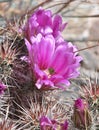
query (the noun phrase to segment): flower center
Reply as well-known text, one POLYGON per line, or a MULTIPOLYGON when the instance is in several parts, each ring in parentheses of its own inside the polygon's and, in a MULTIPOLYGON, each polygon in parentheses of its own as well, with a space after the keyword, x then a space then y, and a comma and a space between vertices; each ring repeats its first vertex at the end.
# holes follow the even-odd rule
POLYGON ((50 68, 44 71, 47 75, 49 78, 53 73, 54 75, 54 71, 55 72, 53 68, 50 68))
POLYGON ((53 68, 50 68, 48 69, 50 74, 54 74, 54 72, 55 72, 53 68))

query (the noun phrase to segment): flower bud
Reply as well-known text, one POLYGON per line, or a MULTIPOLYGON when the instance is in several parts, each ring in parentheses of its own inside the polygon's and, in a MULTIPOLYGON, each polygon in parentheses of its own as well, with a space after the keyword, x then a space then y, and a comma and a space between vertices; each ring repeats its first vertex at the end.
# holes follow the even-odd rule
POLYGON ((61 126, 61 130, 68 130, 68 122, 66 120, 64 123, 59 126, 61 126))
POLYGON ((0 95, 4 93, 4 91, 6 88, 6 86, 0 82, 0 95))
POLYGON ((74 108, 74 113, 72 119, 76 128, 81 128, 79 129, 84 128, 84 129, 89 127, 90 127, 90 126, 92 122, 91 116, 89 111, 88 108, 88 104, 86 102, 85 103, 83 99, 79 98, 75 101, 74 108))

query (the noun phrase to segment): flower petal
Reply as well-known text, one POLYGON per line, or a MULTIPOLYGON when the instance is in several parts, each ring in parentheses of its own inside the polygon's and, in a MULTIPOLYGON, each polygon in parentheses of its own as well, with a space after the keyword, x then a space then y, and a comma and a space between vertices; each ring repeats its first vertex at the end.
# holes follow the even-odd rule
POLYGON ((69 64, 71 64, 71 63, 73 60, 72 61, 73 57, 73 53, 66 52, 65 46, 63 45, 59 45, 56 49, 53 59, 51 63, 50 67, 54 69, 56 73, 58 73, 63 74, 61 72, 65 71, 69 64))
POLYGON ((0 95, 4 93, 4 91, 6 88, 6 87, 3 83, 2 84, 0 80, 0 95))
POLYGON ((67 79, 66 79, 60 75, 53 75, 50 79, 55 85, 57 88, 66 89, 68 85, 69 87, 70 83, 67 79))
POLYGON ((54 38, 50 35, 44 38, 44 36, 41 41, 39 42, 41 43, 36 44, 37 52, 35 53, 35 57, 37 54, 38 62, 40 69, 44 69, 43 70, 48 68, 49 65, 54 52, 55 46, 55 42, 54 38))
POLYGON ((62 24, 62 20, 61 16, 57 15, 54 17, 53 24, 53 35, 56 37, 59 33, 59 32, 63 31, 64 27, 65 29, 66 23, 64 24, 62 24))
POLYGON ((53 85, 53 81, 52 83, 48 78, 48 80, 46 79, 42 80, 44 79, 38 79, 36 83, 37 84, 35 84, 38 89, 42 89, 41 88, 45 90, 50 89, 51 89, 55 88, 54 83, 53 85))

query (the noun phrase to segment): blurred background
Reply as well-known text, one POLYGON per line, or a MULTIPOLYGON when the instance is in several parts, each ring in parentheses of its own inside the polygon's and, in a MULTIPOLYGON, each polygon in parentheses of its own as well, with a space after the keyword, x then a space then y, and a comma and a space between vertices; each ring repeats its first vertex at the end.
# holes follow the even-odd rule
MULTIPOLYGON (((34 8, 36 8, 40 6, 44 8, 45 9, 51 9, 54 14, 58 13, 59 14, 63 17, 63 21, 68 23, 67 27, 66 28, 63 33, 63 37, 68 41, 72 42, 73 44, 77 45, 80 54, 83 58, 82 66, 81 70, 83 74, 89 76, 93 78, 97 75, 98 78, 99 74, 99 46, 96 45, 99 45, 99 0, 0 0, 0 28, 4 27, 6 22, 6 20, 17 19, 21 18, 19 17, 30 11, 33 12, 34 8), (84 48, 88 48, 89 49, 84 49, 84 48)), ((1 39, 1 35, 0 37, 1 39)))

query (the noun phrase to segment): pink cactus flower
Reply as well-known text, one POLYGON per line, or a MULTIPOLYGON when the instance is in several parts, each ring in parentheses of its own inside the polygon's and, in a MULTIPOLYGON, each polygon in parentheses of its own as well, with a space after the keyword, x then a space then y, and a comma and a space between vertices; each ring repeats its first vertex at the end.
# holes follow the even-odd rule
POLYGON ((2 83, 0 81, 0 95, 4 93, 4 91, 6 88, 6 86, 2 83))
POLYGON ((91 125, 92 121, 92 119, 90 113, 90 109, 89 111, 87 102, 80 98, 79 98, 75 101, 74 108, 74 112, 73 117, 72 117, 76 128, 81 128, 79 129, 84 128, 86 128, 86 126, 89 127, 91 125))
POLYGON ((40 130, 59 130, 57 129, 64 130, 68 130, 68 123, 66 120, 64 123, 60 123, 55 120, 52 120, 45 116, 42 116, 40 119, 40 130))
POLYGON ((35 36, 40 33, 44 36, 51 34, 52 35, 56 38, 57 37, 59 37, 60 33, 61 32, 63 31, 66 25, 66 23, 62 23, 62 19, 61 16, 57 15, 56 14, 53 18, 51 11, 49 10, 44 10, 41 8, 39 8, 28 20, 24 28, 23 29, 25 36, 29 41, 31 41, 31 37, 34 36, 35 36))
POLYGON ((55 120, 51 120, 47 117, 46 116, 42 116, 40 119, 40 130, 58 130, 56 129, 57 127, 57 122, 55 120))
POLYGON ((62 124, 60 124, 61 128, 61 130, 68 130, 68 124, 67 120, 62 124))
POLYGON ((35 83, 37 88, 40 89, 53 89, 58 88, 65 89, 68 85, 69 87, 70 83, 69 80, 78 76, 79 74, 78 67, 80 66, 80 62, 82 59, 79 55, 78 57, 76 52, 75 54, 74 51, 77 48, 70 43, 59 44, 57 47, 55 44, 55 40, 53 36, 52 35, 48 35, 44 37, 40 34, 38 34, 37 37, 32 37, 31 41, 32 43, 32 44, 27 40, 25 38, 25 43, 27 47, 29 54, 29 62, 34 73, 36 78, 36 83, 35 83))

